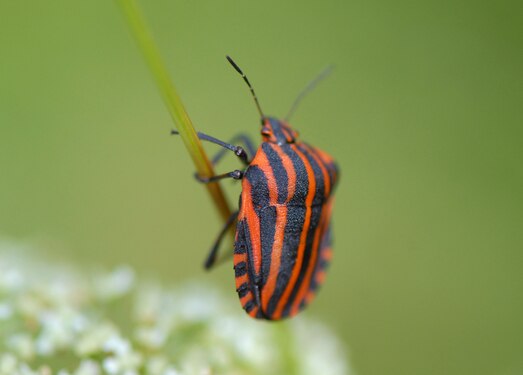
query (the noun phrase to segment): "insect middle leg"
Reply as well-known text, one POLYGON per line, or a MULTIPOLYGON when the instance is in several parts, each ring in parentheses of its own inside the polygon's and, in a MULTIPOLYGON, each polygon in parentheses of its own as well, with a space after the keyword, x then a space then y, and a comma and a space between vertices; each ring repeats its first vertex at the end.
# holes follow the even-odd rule
POLYGON ((217 181, 223 179, 228 178, 232 178, 238 180, 243 178, 244 172, 240 170, 233 170, 233 171, 218 175, 217 175, 210 177, 203 177, 195 173, 195 177, 199 182, 204 183, 209 183, 217 181))
MULTIPOLYGON (((211 163, 214 166, 226 155, 227 151, 231 151, 247 166, 250 162, 248 154, 243 147, 234 145, 233 143, 242 142, 245 146, 250 154, 254 156, 255 150, 252 142, 249 137, 244 134, 239 134, 232 138, 230 142, 225 142, 201 132, 197 132, 199 139, 216 144, 222 147, 222 149, 218 151, 212 159, 211 163)), ((233 171, 211 177, 205 177, 199 176, 196 172, 195 177, 199 182, 206 183, 211 183, 225 178, 242 179, 244 172, 240 170, 233 170, 233 171)), ((172 129, 171 134, 178 135, 178 131, 172 129)))

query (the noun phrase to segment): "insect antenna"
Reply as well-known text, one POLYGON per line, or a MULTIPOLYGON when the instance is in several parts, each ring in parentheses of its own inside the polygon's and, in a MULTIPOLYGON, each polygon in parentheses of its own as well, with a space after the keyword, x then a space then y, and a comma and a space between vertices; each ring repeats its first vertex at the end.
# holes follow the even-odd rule
POLYGON ((231 57, 227 55, 226 57, 228 61, 234 68, 243 78, 246 83, 250 89, 252 95, 258 110, 262 119, 265 117, 262 110, 254 90, 252 86, 247 77, 239 67, 232 59, 231 57))
POLYGON ((304 97, 317 86, 317 84, 327 77, 332 71, 335 65, 329 65, 320 72, 314 79, 310 81, 307 85, 299 94, 294 101, 288 113, 284 119, 287 123, 289 119, 293 114, 304 97))

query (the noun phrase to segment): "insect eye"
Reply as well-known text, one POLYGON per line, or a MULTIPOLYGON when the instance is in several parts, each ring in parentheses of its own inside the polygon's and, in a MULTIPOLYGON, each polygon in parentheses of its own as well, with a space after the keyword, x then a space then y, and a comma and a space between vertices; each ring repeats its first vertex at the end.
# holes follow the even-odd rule
POLYGON ((270 136, 271 134, 271 130, 269 128, 265 127, 263 127, 261 131, 261 134, 265 136, 270 136))

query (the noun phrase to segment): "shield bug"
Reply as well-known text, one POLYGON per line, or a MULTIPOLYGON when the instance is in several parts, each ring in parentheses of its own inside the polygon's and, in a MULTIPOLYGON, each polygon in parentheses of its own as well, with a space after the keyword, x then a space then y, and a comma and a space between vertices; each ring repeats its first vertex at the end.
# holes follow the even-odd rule
POLYGON ((287 120, 303 97, 329 70, 322 73, 298 96, 285 120, 264 115, 252 86, 247 77, 235 62, 227 55, 227 60, 243 78, 250 90, 261 118, 261 144, 256 151, 248 137, 241 135, 227 143, 202 133, 197 133, 200 139, 217 144, 224 148, 211 160, 215 165, 229 149, 245 164, 245 168, 207 178, 196 176, 201 183, 210 183, 225 178, 240 179, 242 188, 239 203, 239 209, 233 213, 222 229, 205 262, 205 268, 211 268, 215 262, 219 245, 230 227, 236 222, 236 229, 234 249, 234 266, 237 291, 243 308, 253 318, 276 320, 293 316, 311 302, 318 288, 324 281, 326 269, 331 259, 331 225, 330 221, 333 202, 333 192, 338 179, 338 169, 333 159, 326 153, 300 140, 296 131, 288 124, 287 120), (233 144, 242 142, 245 148, 233 144))

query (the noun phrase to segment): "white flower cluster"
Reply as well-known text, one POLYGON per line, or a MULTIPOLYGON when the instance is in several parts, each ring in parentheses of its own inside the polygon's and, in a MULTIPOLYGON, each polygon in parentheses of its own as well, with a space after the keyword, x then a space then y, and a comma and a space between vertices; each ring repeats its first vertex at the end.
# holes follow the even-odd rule
POLYGON ((108 273, 84 273, 66 266, 58 266, 40 262, 20 254, 25 251, 12 244, 0 243, 0 375, 133 375, 142 374, 153 375, 270 374, 338 375, 350 373, 340 343, 325 327, 300 317, 285 323, 271 323, 255 321, 245 315, 236 301, 226 300, 210 287, 190 284, 173 289, 151 282, 138 282, 130 267, 119 267, 108 273))

